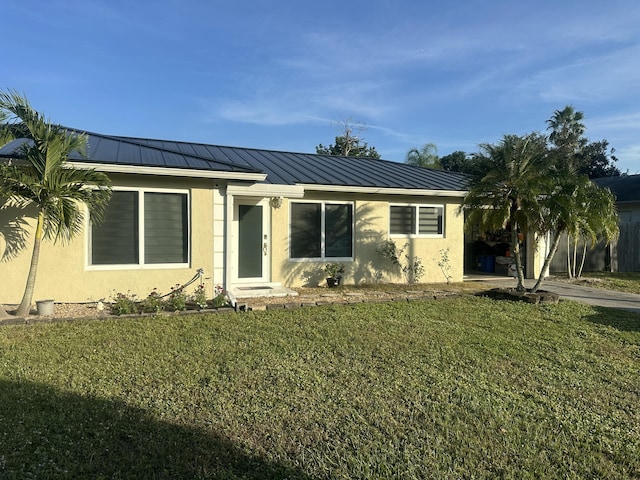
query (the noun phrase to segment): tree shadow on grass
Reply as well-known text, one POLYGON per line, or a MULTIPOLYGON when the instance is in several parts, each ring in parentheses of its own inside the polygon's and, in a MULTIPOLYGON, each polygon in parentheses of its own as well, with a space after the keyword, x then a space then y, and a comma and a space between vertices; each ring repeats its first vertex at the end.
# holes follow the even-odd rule
POLYGON ((242 450, 228 439, 214 433, 155 420, 143 410, 131 407, 119 401, 105 400, 65 393, 50 387, 28 382, 0 381, 0 478, 42 478, 193 479, 201 478, 223 479, 311 479, 305 473, 287 466, 273 463, 242 450))
POLYGON ((640 332, 640 313, 613 308, 597 307, 593 307, 597 313, 586 318, 590 322, 612 327, 622 332, 640 332))

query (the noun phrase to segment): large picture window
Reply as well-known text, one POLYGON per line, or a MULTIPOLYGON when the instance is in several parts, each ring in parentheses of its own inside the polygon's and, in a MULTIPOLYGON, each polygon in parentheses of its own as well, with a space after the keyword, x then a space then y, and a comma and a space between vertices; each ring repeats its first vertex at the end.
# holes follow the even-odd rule
POLYGON ((125 191, 115 190, 105 213, 104 221, 98 225, 91 225, 90 265, 142 265, 187 264, 189 253, 188 193, 149 191, 125 191))
POLYGON ((441 205, 390 205, 390 234, 395 235, 441 236, 443 235, 444 213, 444 207, 441 205))
POLYGON ((295 259, 351 258, 353 254, 353 205, 349 203, 309 203, 297 202, 291 204, 290 241, 290 258, 295 259))

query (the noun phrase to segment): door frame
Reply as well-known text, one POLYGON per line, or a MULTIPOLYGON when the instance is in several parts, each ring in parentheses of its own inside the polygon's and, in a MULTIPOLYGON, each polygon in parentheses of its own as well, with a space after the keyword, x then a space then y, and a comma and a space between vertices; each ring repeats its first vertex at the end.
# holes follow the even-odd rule
POLYGON ((228 247, 231 253, 230 264, 230 279, 232 284, 263 284, 271 282, 271 210, 268 198, 260 197, 234 197, 233 206, 233 212, 231 226, 231 237, 228 243, 228 247), (239 205, 262 206, 262 277, 256 277, 240 278, 238 269, 240 233, 239 230, 239 205))

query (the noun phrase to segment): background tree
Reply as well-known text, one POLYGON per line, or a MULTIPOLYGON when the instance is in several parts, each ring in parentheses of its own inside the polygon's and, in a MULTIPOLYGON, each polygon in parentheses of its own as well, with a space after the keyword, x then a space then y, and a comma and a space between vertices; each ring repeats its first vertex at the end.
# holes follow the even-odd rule
POLYGON ((607 139, 599 141, 590 142, 585 145, 577 155, 577 160, 579 167, 579 173, 587 175, 590 178, 597 178, 615 176, 621 175, 621 172, 615 165, 618 159, 614 154, 616 149, 610 148, 607 139))
POLYGON ((28 315, 31 307, 42 239, 67 241, 81 230, 84 220, 84 205, 95 222, 100 220, 111 194, 110 181, 106 175, 91 169, 74 169, 67 162, 69 154, 75 151, 85 154, 87 143, 87 136, 72 134, 60 126, 52 124, 30 106, 26 98, 15 92, 0 92, 0 108, 13 123, 22 125, 27 130, 30 141, 23 144, 20 155, 27 163, 5 167, 3 172, 4 176, 0 185, 0 195, 22 208, 34 205, 36 212, 36 225, 32 255, 23 298, 16 312, 18 316, 28 315))
POLYGON ((461 151, 455 151, 450 154, 440 157, 439 160, 441 165, 444 170, 455 172, 467 173, 466 170, 468 166, 469 161, 465 152, 461 151))
POLYGON ((494 231, 509 226, 511 230, 510 248, 514 256, 518 280, 517 289, 524 290, 524 279, 523 262, 521 256, 521 242, 518 234, 526 235, 530 226, 538 224, 544 212, 538 197, 548 190, 548 159, 547 138, 537 133, 533 133, 523 136, 505 135, 499 144, 482 144, 477 155, 478 163, 484 166, 484 171, 471 179, 469 191, 463 201, 462 207, 468 211, 467 225, 479 224, 484 231, 494 231))
POLYGON ((554 111, 551 119, 547 120, 548 130, 550 130, 549 139, 556 160, 561 168, 576 168, 576 157, 587 142, 584 133, 586 128, 583 122, 584 116, 582 112, 575 111, 573 107, 569 105, 563 109, 554 111))
POLYGON ((369 147, 362 137, 362 133, 368 128, 363 124, 355 123, 354 124, 350 118, 342 122, 337 122, 337 125, 341 132, 341 135, 335 137, 335 143, 328 146, 320 144, 316 147, 316 153, 324 155, 362 157, 367 158, 378 159, 381 157, 374 147, 369 147))
POLYGON ((433 143, 425 143, 420 149, 416 148, 411 148, 408 152, 405 159, 405 163, 410 165, 428 168, 438 169, 442 169, 442 166, 439 160, 437 146, 433 143))
MULTIPOLYGON (((608 141, 591 142, 584 136, 586 129, 583 122, 584 114, 574 110, 572 106, 567 106, 562 110, 556 110, 547 123, 550 134, 551 152, 557 188, 550 200, 552 204, 548 206, 550 210, 549 221, 556 219, 558 223, 550 231, 555 233, 555 242, 562 233, 566 233, 569 247, 567 251, 567 271, 569 278, 573 277, 576 270, 576 256, 577 244, 580 239, 593 238, 592 231, 603 235, 607 242, 611 240, 612 231, 610 227, 611 222, 617 223, 617 215, 614 203, 610 203, 606 194, 599 191, 586 179, 621 174, 614 164, 617 159, 613 154, 615 149, 609 150, 608 141), (592 217, 592 212, 597 212, 602 221, 599 230, 591 226, 598 221, 592 217), (601 203, 588 201, 588 195, 593 195, 601 203), (585 207, 590 205, 591 212, 585 207), (575 254, 571 255, 572 246, 575 254), (607 211, 610 205, 614 207, 607 211)), ((550 253, 555 254, 553 244, 550 253)))

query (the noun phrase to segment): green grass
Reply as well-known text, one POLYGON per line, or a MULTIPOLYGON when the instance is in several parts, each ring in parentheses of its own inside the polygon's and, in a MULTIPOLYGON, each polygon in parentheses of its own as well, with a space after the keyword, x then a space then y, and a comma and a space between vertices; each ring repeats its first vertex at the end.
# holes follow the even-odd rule
POLYGON ((331 306, 241 314, 90 321, 0 328, 0 478, 160 478, 165 479, 218 478, 290 479, 421 478, 640 478, 640 315, 565 302, 549 307, 469 297, 433 301, 331 306))
POLYGON ((583 277, 596 279, 598 280, 590 285, 597 287, 631 293, 640 294, 640 272, 619 273, 597 272, 588 272, 583 274, 583 277))

